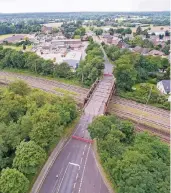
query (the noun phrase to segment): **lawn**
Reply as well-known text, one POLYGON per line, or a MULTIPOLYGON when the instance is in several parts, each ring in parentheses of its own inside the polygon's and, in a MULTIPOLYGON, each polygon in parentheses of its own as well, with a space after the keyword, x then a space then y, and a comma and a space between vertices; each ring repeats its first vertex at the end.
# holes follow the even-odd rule
MULTIPOLYGON (((23 51, 23 46, 7 45, 3 45, 3 48, 8 48, 15 49, 17 51, 23 51)), ((32 47, 32 45, 28 45, 30 46, 26 46, 26 50, 24 51, 31 51, 32 47)))
POLYGON ((0 35, 0 40, 2 40, 6 38, 10 37, 15 34, 3 34, 5 35, 0 35))
MULTIPOLYGON (((141 27, 143 31, 144 30, 150 27, 151 29, 151 31, 158 32, 156 31, 161 31, 161 28, 163 28, 162 32, 163 31, 167 31, 166 30, 170 31, 170 27, 168 26, 155 26, 151 25, 147 27, 141 27)), ((100 26, 102 27, 92 26, 95 28, 103 28, 101 29, 110 28, 116 29, 119 28, 126 28, 128 27, 122 26, 117 27, 107 26, 100 26)), ((131 32, 136 32, 137 27, 131 27, 129 28, 133 31, 131 32)), ((86 28, 86 31, 90 30, 89 29, 89 27, 83 26, 86 28)))

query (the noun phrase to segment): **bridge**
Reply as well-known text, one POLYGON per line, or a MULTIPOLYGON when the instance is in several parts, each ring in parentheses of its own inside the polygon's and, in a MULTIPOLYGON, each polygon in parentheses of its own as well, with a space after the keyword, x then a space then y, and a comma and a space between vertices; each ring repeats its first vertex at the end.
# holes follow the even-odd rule
MULTIPOLYGON (((39 175, 39 176, 30 193, 89 193, 108 193, 109 191, 106 185, 98 168, 97 162, 92 148, 92 144, 93 142, 90 137, 87 128, 88 126, 96 116, 104 115, 106 113, 107 107, 112 96, 115 91, 115 80, 112 74, 112 64, 108 61, 106 56, 104 56, 105 62, 104 76, 101 80, 97 80, 93 85, 88 94, 88 96, 84 102, 84 111, 82 116, 72 136, 63 147, 61 152, 56 157, 53 163, 48 170, 47 174, 44 176, 39 175)), ((43 171, 47 168, 43 168, 42 171, 43 171)))

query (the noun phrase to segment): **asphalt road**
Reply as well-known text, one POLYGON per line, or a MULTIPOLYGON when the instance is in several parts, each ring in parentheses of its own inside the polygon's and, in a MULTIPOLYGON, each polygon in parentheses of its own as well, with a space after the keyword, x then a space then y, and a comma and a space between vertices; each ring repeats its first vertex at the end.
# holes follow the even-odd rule
MULTIPOLYGON (((109 192, 103 180, 99 171, 91 144, 86 142, 81 141, 71 138, 64 147, 56 159, 47 176, 39 192, 40 193, 107 193, 109 192)), ((87 130, 88 125, 92 122, 94 116, 99 114, 101 114, 101 107, 105 108, 103 104, 106 99, 106 92, 110 94, 110 89, 106 91, 106 89, 102 89, 103 85, 111 84, 111 80, 103 79, 95 90, 93 94, 97 97, 99 94, 99 87, 100 89, 100 97, 99 103, 96 103, 95 108, 93 105, 93 108, 99 109, 98 112, 93 114, 94 111, 90 108, 91 104, 91 99, 85 110, 86 113, 82 116, 73 135, 81 137, 81 138, 90 139, 89 134, 87 130)), ((112 67, 105 54, 104 58, 105 62, 105 69, 104 73, 112 74, 112 67)))
MULTIPOLYGON (((71 138, 67 143, 55 161, 48 174, 40 190, 40 193, 108 193, 108 190, 104 183, 97 167, 94 155, 91 144, 82 141, 76 140, 71 138)), ((89 138, 89 133, 88 135, 87 128, 88 124, 92 122, 92 116, 88 115, 83 115, 80 120, 79 124, 78 124, 76 129, 74 135, 86 138, 89 138)))

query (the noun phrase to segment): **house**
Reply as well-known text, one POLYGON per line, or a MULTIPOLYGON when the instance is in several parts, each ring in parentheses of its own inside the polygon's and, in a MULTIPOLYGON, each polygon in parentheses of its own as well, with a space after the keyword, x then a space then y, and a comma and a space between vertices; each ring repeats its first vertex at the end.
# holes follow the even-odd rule
POLYGON ((46 34, 52 33, 53 29, 52 27, 42 26, 41 31, 46 34))
POLYGON ((132 49, 134 53, 135 52, 141 53, 142 49, 142 47, 138 46, 137 46, 132 49))
POLYGON ((122 48, 124 49, 128 49, 130 47, 129 44, 128 44, 124 42, 122 42, 122 48))
POLYGON ((151 50, 148 48, 143 48, 139 46, 137 46, 131 50, 134 52, 135 52, 139 53, 143 55, 145 55, 151 50))
POLYGON ((169 36, 165 36, 161 39, 160 40, 159 36, 152 36, 151 35, 150 40, 155 46, 160 45, 163 47, 165 46, 165 42, 169 41, 170 39, 170 37, 169 36))
POLYGON ((151 50, 148 54, 148 55, 157 56, 163 56, 166 55, 162 52, 158 50, 151 50))
POLYGON ((157 89, 163 94, 170 94, 171 93, 170 86, 170 80, 163 80, 157 83, 157 89))
POLYGON ((104 33, 103 32, 102 37, 107 39, 113 36, 110 35, 110 33, 104 33))
POLYGON ((26 36, 24 35, 15 35, 11 36, 0 41, 0 43, 5 43, 3 42, 12 43, 16 43, 22 41, 23 41, 26 36))
POLYGON ((83 41, 88 41, 88 37, 89 39, 88 35, 84 35, 81 39, 83 41))
POLYGON ((120 38, 116 37, 113 37, 112 41, 111 45, 112 44, 119 47, 120 48, 122 48, 122 42, 123 42, 120 38))

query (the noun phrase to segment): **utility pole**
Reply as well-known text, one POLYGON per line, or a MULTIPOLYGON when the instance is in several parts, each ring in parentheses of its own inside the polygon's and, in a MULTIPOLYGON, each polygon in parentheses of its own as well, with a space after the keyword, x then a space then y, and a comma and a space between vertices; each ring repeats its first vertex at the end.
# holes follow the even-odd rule
MULTIPOLYGON (((144 104, 147 105, 150 99, 152 90, 152 86, 151 86, 147 99, 146 103, 144 104)), ((142 113, 141 115, 140 113, 139 123, 138 121, 138 126, 139 128, 140 121, 141 121, 143 117, 143 113, 145 110, 146 106, 144 106, 142 113)))

